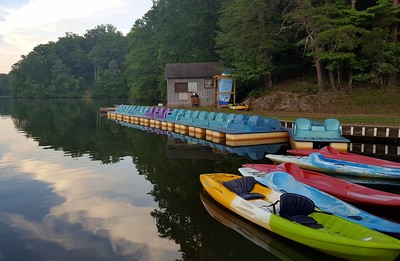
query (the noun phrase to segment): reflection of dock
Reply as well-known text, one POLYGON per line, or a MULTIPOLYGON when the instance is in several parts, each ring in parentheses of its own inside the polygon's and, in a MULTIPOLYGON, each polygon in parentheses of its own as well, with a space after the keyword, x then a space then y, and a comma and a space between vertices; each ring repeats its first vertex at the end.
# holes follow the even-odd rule
POLYGON ((186 142, 182 140, 177 139, 171 136, 168 136, 167 148, 166 153, 167 158, 172 159, 205 159, 216 160, 221 158, 221 154, 211 153, 213 152, 212 148, 201 144, 191 143, 186 142))
POLYGON ((102 113, 105 113, 112 112, 116 110, 116 107, 103 107, 98 110, 102 113))
POLYGON ((361 143, 351 143, 349 146, 349 152, 366 155, 374 157, 382 158, 388 160, 398 162, 400 162, 400 145, 386 144, 381 144, 361 143))
POLYGON ((163 134, 168 136, 167 149, 166 154, 168 158, 183 159, 220 159, 220 155, 229 154, 236 154, 240 156, 246 156, 253 160, 260 160, 264 158, 267 153, 275 153, 280 150, 283 145, 282 143, 266 144, 243 146, 227 146, 223 143, 215 143, 209 140, 201 139, 167 130, 158 129, 153 127, 139 125, 122 121, 116 120, 117 123, 124 126, 157 134, 163 134))

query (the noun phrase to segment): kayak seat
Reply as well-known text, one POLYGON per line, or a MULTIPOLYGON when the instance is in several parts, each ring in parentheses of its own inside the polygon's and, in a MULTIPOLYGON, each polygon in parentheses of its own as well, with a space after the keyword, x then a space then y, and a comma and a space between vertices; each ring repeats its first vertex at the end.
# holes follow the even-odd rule
POLYGON ((223 182, 223 185, 227 188, 241 197, 245 199, 259 199, 264 198, 264 195, 263 195, 259 193, 250 193, 253 189, 255 184, 255 180, 254 177, 247 176, 241 178, 229 181, 223 182))
POLYGON ((283 193, 280 198, 280 213, 279 211, 280 216, 295 222, 309 227, 318 229, 323 227, 322 225, 317 223, 315 219, 309 216, 313 211, 314 213, 315 206, 314 202, 310 199, 302 195, 293 193, 283 193))

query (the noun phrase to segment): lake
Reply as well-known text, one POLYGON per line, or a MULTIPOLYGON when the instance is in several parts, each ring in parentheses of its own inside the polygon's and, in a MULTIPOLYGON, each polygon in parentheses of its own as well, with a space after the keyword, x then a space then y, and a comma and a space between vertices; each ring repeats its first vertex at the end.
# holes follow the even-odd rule
MULTIPOLYGON (((0 260, 322 260, 326 255, 271 233, 242 219, 221 207, 204 193, 199 178, 200 173, 224 172, 238 174, 237 168, 247 162, 269 163, 262 155, 260 147, 252 151, 201 144, 166 132, 123 125, 99 115, 99 108, 109 106, 120 101, 81 99, 64 99, 44 100, 0 98, 0 260)), ((288 144, 278 144, 262 148, 273 152, 283 152, 288 144)))

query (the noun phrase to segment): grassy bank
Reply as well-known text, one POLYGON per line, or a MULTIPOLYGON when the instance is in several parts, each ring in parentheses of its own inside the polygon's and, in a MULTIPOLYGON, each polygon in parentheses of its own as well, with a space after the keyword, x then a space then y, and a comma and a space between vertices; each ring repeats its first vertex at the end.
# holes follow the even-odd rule
MULTIPOLYGON (((351 90, 343 89, 337 92, 329 91, 320 96, 315 93, 316 87, 304 81, 290 81, 276 86, 272 89, 267 91, 262 95, 269 95, 275 91, 282 91, 299 94, 300 96, 309 97, 309 101, 315 104, 317 109, 313 112, 274 111, 262 110, 255 108, 246 112, 239 112, 251 115, 259 115, 265 117, 276 118, 282 120, 293 121, 297 118, 302 117, 320 121, 329 118, 336 118, 343 124, 363 124, 379 126, 400 126, 400 88, 396 89, 384 89, 371 86, 354 86, 351 90)), ((216 111, 222 111, 228 113, 235 112, 227 108, 201 108, 201 110, 216 111)))
POLYGON ((344 114, 330 113, 306 113, 284 112, 281 111, 269 112, 259 110, 241 111, 234 111, 227 108, 215 108, 206 107, 202 108, 199 108, 199 110, 212 111, 216 111, 228 113, 241 113, 251 115, 259 115, 268 118, 276 118, 280 120, 289 121, 295 121, 296 118, 302 117, 307 118, 313 120, 321 121, 327 118, 335 118, 339 120, 342 124, 362 124, 378 126, 400 126, 400 116, 398 115, 369 114, 352 114, 348 113, 344 114))

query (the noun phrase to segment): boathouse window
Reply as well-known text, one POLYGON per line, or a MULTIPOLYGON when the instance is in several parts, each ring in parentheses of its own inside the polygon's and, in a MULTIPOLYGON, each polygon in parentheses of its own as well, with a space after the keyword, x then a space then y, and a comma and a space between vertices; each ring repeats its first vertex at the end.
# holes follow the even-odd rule
POLYGON ((176 82, 175 85, 175 93, 188 93, 188 82, 176 82))
POLYGON ((212 79, 207 79, 205 80, 205 84, 204 88, 206 89, 209 89, 214 88, 214 80, 212 79))
POLYGON ((198 91, 197 84, 197 82, 189 82, 188 85, 188 92, 192 92, 190 93, 196 92, 198 91))

